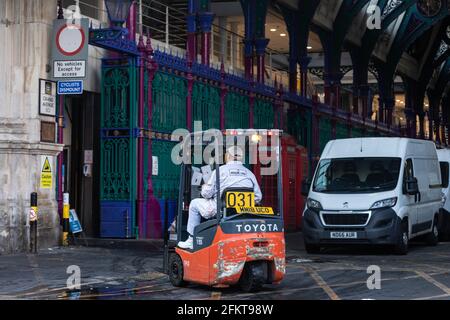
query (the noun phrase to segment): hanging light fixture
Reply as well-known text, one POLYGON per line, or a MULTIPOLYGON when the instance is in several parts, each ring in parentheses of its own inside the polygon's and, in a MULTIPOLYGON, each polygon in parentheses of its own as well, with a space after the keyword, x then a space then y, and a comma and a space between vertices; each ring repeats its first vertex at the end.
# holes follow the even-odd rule
POLYGON ((108 16, 110 21, 116 26, 120 26, 125 22, 128 17, 130 9, 131 3, 132 5, 133 0, 105 0, 105 4, 108 16))

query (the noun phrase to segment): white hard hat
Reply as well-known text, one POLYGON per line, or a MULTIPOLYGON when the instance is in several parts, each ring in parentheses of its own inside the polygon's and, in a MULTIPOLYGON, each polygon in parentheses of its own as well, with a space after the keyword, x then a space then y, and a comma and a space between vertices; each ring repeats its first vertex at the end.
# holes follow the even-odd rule
POLYGON ((241 148, 237 146, 232 146, 227 149, 227 154, 228 154, 232 157, 237 160, 241 160, 243 157, 243 153, 242 148, 241 148))

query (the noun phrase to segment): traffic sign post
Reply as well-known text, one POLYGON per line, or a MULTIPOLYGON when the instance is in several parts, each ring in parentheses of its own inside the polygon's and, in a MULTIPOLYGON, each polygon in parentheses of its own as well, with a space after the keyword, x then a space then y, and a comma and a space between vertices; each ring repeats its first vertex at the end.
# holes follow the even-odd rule
POLYGON ((57 80, 66 79, 82 79, 86 78, 86 73, 88 57, 89 21, 87 18, 80 18, 71 22, 61 19, 54 20, 53 29, 52 63, 53 69, 53 78, 57 80))

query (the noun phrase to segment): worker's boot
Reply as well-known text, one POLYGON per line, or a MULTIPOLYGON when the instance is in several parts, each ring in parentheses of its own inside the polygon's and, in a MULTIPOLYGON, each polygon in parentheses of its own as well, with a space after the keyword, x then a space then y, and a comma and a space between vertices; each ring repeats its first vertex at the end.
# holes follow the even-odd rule
POLYGON ((191 249, 192 251, 193 247, 193 237, 191 236, 189 236, 187 240, 182 242, 180 242, 178 243, 178 247, 182 248, 183 249, 191 249))

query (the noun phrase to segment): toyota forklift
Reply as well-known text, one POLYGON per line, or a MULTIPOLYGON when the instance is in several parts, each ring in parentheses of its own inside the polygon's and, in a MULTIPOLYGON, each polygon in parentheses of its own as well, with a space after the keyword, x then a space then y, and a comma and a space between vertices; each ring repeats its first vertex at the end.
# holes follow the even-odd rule
MULTIPOLYGON (((164 223, 164 269, 174 286, 179 287, 192 283, 221 288, 238 285, 246 292, 252 292, 260 290, 264 284, 278 284, 283 279, 285 272, 285 244, 283 216, 281 158, 280 130, 263 130, 244 129, 240 130, 225 130, 227 139, 234 135, 234 142, 244 138, 246 147, 245 155, 256 150, 267 152, 276 156, 276 173, 269 177, 271 188, 265 188, 260 183, 264 199, 258 204, 253 203, 255 198, 253 188, 226 188, 220 195, 220 166, 226 148, 222 138, 214 138, 214 150, 212 159, 202 159, 202 171, 190 161, 181 163, 180 185, 177 215, 174 223, 175 229, 169 235, 167 217, 164 223), (215 169, 217 213, 213 218, 206 220, 202 218, 201 223, 194 229, 192 250, 178 248, 176 243, 188 239, 187 226, 190 200, 201 197, 201 183, 199 183, 199 172, 203 172, 210 167, 210 174, 215 169), (278 143, 274 146, 260 146, 263 135, 276 136, 278 143), (258 149, 248 147, 252 145, 258 149)), ((202 152, 210 142, 197 137, 202 136, 202 132, 197 132, 184 137, 191 140, 189 156, 192 160, 195 150, 202 152)), ((262 165, 257 157, 259 162, 252 167, 248 164, 243 164, 253 171, 258 180, 265 179, 261 174, 262 165)))

